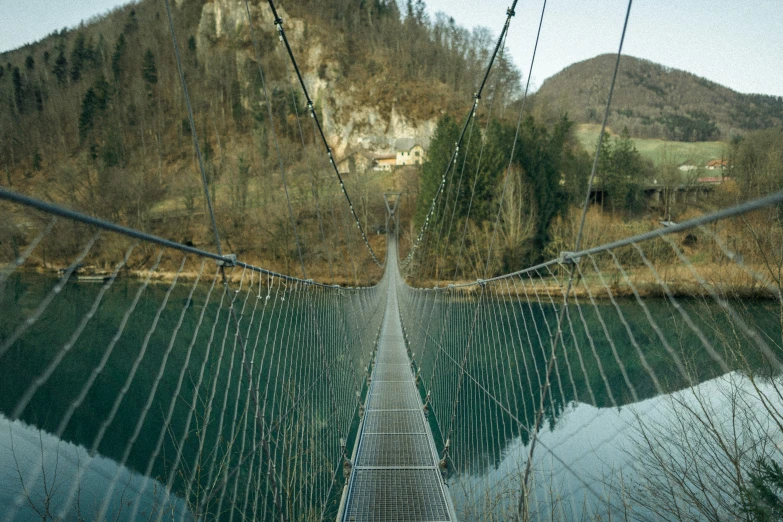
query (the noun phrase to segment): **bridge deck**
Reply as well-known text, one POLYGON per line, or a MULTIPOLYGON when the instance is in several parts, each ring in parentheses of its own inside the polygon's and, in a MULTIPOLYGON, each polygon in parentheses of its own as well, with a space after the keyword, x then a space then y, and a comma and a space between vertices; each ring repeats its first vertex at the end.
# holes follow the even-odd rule
POLYGON ((390 244, 387 260, 387 272, 390 278, 387 306, 376 359, 359 434, 354 463, 347 490, 347 498, 342 520, 351 522, 370 521, 455 521, 451 500, 438 468, 438 454, 422 406, 404 341, 396 292, 396 249, 390 244))

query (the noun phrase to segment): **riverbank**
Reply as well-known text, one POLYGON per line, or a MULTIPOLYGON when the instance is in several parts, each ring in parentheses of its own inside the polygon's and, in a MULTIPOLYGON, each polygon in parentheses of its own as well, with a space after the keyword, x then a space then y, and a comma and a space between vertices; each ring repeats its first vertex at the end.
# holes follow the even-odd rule
MULTIPOLYGON (((583 274, 575 278, 569 295, 581 299, 607 299, 611 297, 632 298, 636 295, 643 297, 667 297, 667 291, 675 297, 696 298, 710 297, 714 294, 733 298, 754 299, 779 299, 778 286, 764 266, 740 266, 734 263, 698 263, 691 267, 680 265, 661 265, 655 267, 659 279, 646 267, 625 269, 625 275, 617 269, 602 269, 599 275, 591 266, 589 271, 582 265, 583 274)), ((496 294, 535 298, 543 300, 561 300, 567 286, 568 274, 563 267, 558 267, 554 276, 543 277, 535 275, 517 275, 490 282, 486 287, 496 294)), ((460 280, 452 282, 448 281, 424 280, 415 285, 424 288, 447 288, 452 284, 462 293, 474 293, 482 286, 475 281, 460 280)))
MULTIPOLYGON (((178 272, 174 270, 157 270, 137 269, 123 270, 118 273, 117 279, 132 279, 142 281, 150 278, 150 284, 169 284, 176 278, 180 282, 194 282, 199 275, 198 269, 188 268, 178 272)), ((251 281, 254 286, 258 285, 260 279, 262 287, 279 280, 280 278, 250 270, 245 270, 240 267, 226 269, 225 274, 229 284, 248 286, 251 281)), ((98 269, 91 267, 85 267, 69 277, 69 282, 89 284, 94 283, 102 283, 111 276, 112 270, 98 269)), ((46 267, 37 266, 19 268, 15 271, 20 273, 37 274, 55 278, 61 278, 66 267, 46 267)), ((350 287, 357 286, 355 282, 344 277, 336 276, 312 280, 318 283, 343 287, 350 287)), ((213 277, 222 282, 222 276, 215 264, 211 264, 211 268, 205 268, 201 275, 201 281, 210 281, 213 277)))
MULTIPOLYGON (((655 267, 660 280, 646 267, 626 269, 624 275, 618 270, 604 270, 599 274, 592 270, 575 279, 569 296, 579 299, 602 299, 616 298, 651 297, 667 297, 667 291, 676 297, 693 298, 712 297, 713 293, 722 296, 747 299, 778 299, 777 285, 772 278, 764 275, 764 267, 744 267, 731 263, 699 263, 692 267, 665 265, 655 267)), ((559 266, 554 276, 545 277, 526 275, 517 275, 490 282, 487 286, 494 294, 516 296, 544 300, 561 300, 568 282, 568 274, 559 266)), ((152 284, 170 284, 176 275, 178 281, 194 281, 199 274, 197 266, 187 266, 180 272, 167 268, 152 272, 147 269, 123 269, 117 277, 145 280, 149 277, 152 284)), ((273 277, 237 267, 226 269, 226 277, 231 285, 259 285, 265 286, 276 280, 273 277)), ((71 279, 75 282, 82 283, 100 282, 111 275, 112 271, 86 265, 71 279)), ((365 286, 345 277, 313 277, 316 282, 344 287, 365 286)), ((45 269, 40 266, 19 268, 20 271, 58 277, 64 267, 49 266, 45 269)), ((482 286, 474 281, 458 280, 452 284, 462 294, 474 294, 482 286)), ((416 287, 428 289, 439 288, 444 290, 452 285, 451 281, 424 280, 415 282, 416 287)), ((215 263, 207 262, 201 277, 204 281, 221 276, 215 263)))
MULTIPOLYGON (((674 296, 694 298, 709 297, 714 293, 732 298, 755 299, 779 299, 779 286, 772 271, 776 267, 766 265, 746 255, 744 265, 705 252, 704 248, 688 250, 688 257, 696 261, 687 266, 676 257, 664 260, 653 261, 655 272, 639 261, 621 261, 622 270, 610 261, 597 259, 599 272, 587 258, 581 261, 570 295, 578 299, 608 299, 612 297, 666 297, 668 292, 674 296)), ((382 269, 374 264, 368 254, 358 259, 343 251, 336 254, 339 259, 306 263, 307 274, 303 277, 297 263, 242 256, 243 261, 275 272, 330 285, 345 287, 372 286, 382 278, 382 269)), ((183 265, 181 254, 166 250, 153 272, 149 269, 156 264, 156 250, 140 248, 136 249, 119 274, 120 278, 148 279, 157 284, 168 284, 176 277, 181 281, 194 281, 203 265, 202 280, 220 276, 216 261, 189 256, 183 265)), ((554 265, 537 273, 509 276, 488 285, 491 291, 499 295, 517 295, 546 300, 561 300, 569 278, 569 266, 554 265)), ((112 273, 126 246, 111 245, 87 258, 72 280, 79 282, 101 282, 112 273)), ((6 268, 56 277, 68 267, 65 263, 45 257, 42 249, 36 249, 19 268, 12 262, 6 268)), ((238 267, 231 267, 224 270, 231 285, 267 285, 274 281, 274 277, 238 267)), ((426 288, 445 288, 453 283, 463 293, 469 294, 481 287, 475 280, 439 281, 432 279, 407 281, 412 286, 426 288)), ((371 242, 379 260, 387 255, 384 237, 371 236, 371 242)), ((604 216, 590 216, 606 225, 604 216)), ((616 230, 608 236, 620 235, 616 230)))

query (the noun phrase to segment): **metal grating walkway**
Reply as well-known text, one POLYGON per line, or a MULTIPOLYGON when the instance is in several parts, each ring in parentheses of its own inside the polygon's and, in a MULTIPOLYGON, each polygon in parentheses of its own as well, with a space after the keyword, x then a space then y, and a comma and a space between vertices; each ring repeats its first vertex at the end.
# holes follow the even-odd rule
POLYGON ((455 521, 454 512, 450 497, 438 468, 438 457, 433 438, 423 412, 423 408, 404 341, 397 299, 397 285, 396 246, 390 241, 386 272, 390 278, 387 305, 369 391, 353 457, 353 467, 345 494, 341 520, 350 522, 379 521, 455 521))

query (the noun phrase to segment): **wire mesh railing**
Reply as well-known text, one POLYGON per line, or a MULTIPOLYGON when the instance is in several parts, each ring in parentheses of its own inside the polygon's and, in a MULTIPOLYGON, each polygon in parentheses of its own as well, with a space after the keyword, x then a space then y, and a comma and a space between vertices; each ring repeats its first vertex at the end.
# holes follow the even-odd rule
POLYGON ((127 234, 124 229, 60 208, 52 213, 49 205, 3 191, 2 215, 12 232, 2 237, 0 284, 0 342, 2 447, 2 520, 16 520, 30 517, 148 520, 175 519, 269 519, 304 520, 328 518, 337 512, 344 459, 349 448, 385 303, 385 280, 375 287, 359 289, 334 287, 294 278, 142 233, 127 234))
MULTIPOLYGON (((778 193, 688 221, 569 254, 518 272, 483 281, 430 289, 414 289, 403 284, 398 291, 408 343, 413 349, 423 391, 441 439, 440 450, 459 517, 464 520, 601 518, 620 515, 652 520, 662 516, 708 517, 711 513, 733 519, 755 508, 751 477, 759 477, 759 462, 776 462, 780 458, 781 422, 780 372, 783 355, 779 251, 783 242, 778 193)), ((600 225, 588 216, 587 228, 600 225)))

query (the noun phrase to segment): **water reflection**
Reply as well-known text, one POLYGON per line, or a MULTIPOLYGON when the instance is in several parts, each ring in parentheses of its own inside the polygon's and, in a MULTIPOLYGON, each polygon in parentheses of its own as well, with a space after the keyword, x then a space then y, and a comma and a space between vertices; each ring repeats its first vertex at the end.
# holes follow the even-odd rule
MULTIPOLYGON (((112 502, 97 506, 97 518, 110 518, 116 499, 133 496, 128 517, 154 505, 162 487, 184 499, 199 518, 229 520, 242 517, 265 521, 284 509, 290 521, 305 518, 311 513, 336 512, 342 488, 341 438, 351 443, 358 420, 356 389, 363 381, 364 371, 383 311, 369 291, 334 291, 245 277, 242 289, 227 296, 219 285, 211 292, 212 278, 204 276, 196 288, 192 279, 170 288, 169 281, 145 286, 136 279, 119 279, 110 287, 80 335, 75 335, 102 286, 68 283, 30 328, 0 358, 0 412, 9 418, 26 401, 18 419, 58 437, 48 447, 78 447, 103 456, 90 461, 83 451, 68 450, 72 468, 81 465, 85 492, 100 482, 112 502), (241 319, 241 338, 230 316, 231 305, 241 319), (151 479, 146 483, 128 479, 128 470, 151 479), (248 371, 260 400, 254 404, 248 371), (144 504, 136 506, 136 497, 145 497, 144 504), (314 334, 314 323, 326 326, 314 334)), ((0 289, 0 345, 16 331, 49 295, 57 280, 32 274, 13 274, 0 289)), ((16 520, 6 507, 22 485, 15 466, 3 467, 3 496, 0 500, 0 520, 16 520)), ((80 490, 60 472, 56 494, 74 499, 80 490)), ((43 492, 42 475, 27 456, 19 466, 43 492)), ((46 462, 56 457, 56 452, 47 451, 46 462)), ((81 496, 82 507, 92 501, 81 496)))
MULTIPOLYGON (((680 298, 677 309, 669 299, 647 298, 642 307, 635 299, 575 301, 567 310, 544 404, 544 416, 533 464, 535 486, 531 491, 529 510, 534 519, 579 519, 585 513, 602 517, 623 507, 612 505, 628 482, 648 488, 649 473, 637 474, 627 453, 633 425, 644 419, 660 439, 666 438, 664 427, 682 414, 662 407, 694 393, 708 396, 725 392, 719 384, 729 378, 740 382, 737 389, 747 389, 743 374, 768 379, 779 372, 764 354, 750 332, 755 332, 780 354, 781 325, 779 303, 764 301, 732 301, 731 305, 750 330, 743 330, 725 308, 706 300, 680 298)), ((447 477, 458 513, 466 520, 504 520, 516 515, 531 437, 546 378, 548 360, 562 307, 554 299, 529 299, 488 287, 482 295, 403 289, 403 317, 421 376, 421 396, 429 399, 430 419, 441 456, 448 455, 447 477)), ((763 438, 756 401, 744 411, 753 425, 747 439, 763 438)), ((727 414, 720 400, 712 404, 716 419, 727 414)), ((687 439, 687 433, 671 437, 672 448, 687 439)), ((645 499, 633 499, 637 510, 644 510, 645 499)))
POLYGON ((138 509, 133 520, 154 520, 163 515, 170 519, 195 520, 182 499, 172 495, 166 496, 164 485, 119 465, 114 461, 101 455, 91 456, 85 448, 59 439, 53 435, 19 421, 11 421, 0 413, 0 506, 5 506, 7 518, 23 521, 53 518, 64 520, 89 520, 95 518, 106 499, 106 484, 117 474, 119 485, 108 501, 107 520, 131 520, 131 511, 138 509), (78 485, 73 503, 68 501, 68 493, 75 481, 78 485))
MULTIPOLYGON (((777 445, 783 444, 783 435, 774 423, 767 408, 783 409, 783 402, 773 382, 752 381, 742 373, 733 372, 668 395, 654 397, 619 408, 598 408, 592 405, 574 402, 567 406, 555 425, 543 428, 538 436, 538 448, 534 458, 534 474, 530 511, 533 519, 560 520, 576 520, 608 517, 621 511, 642 518, 657 518, 648 505, 627 501, 635 495, 624 498, 622 492, 634 488, 638 491, 650 484, 650 473, 660 473, 660 469, 649 469, 647 459, 639 457, 649 449, 644 437, 654 437, 662 430, 676 431, 673 426, 688 426, 685 432, 676 432, 683 440, 682 446, 665 448, 669 458, 685 462, 694 458, 682 450, 700 421, 695 418, 683 420, 682 416, 702 411, 720 431, 731 428, 732 416, 737 416, 736 397, 742 396, 742 420, 753 424, 754 433, 739 443, 749 445, 753 443, 749 438, 766 439, 777 445), (765 408, 758 396, 763 396, 768 402, 765 408)), ((452 476, 449 481, 450 491, 463 520, 507 519, 516 514, 524 467, 531 446, 521 437, 516 437, 504 448, 499 462, 471 472, 452 476)), ((685 512, 690 508, 685 504, 680 508, 685 512)), ((695 510, 691 515, 700 518, 695 510)))

